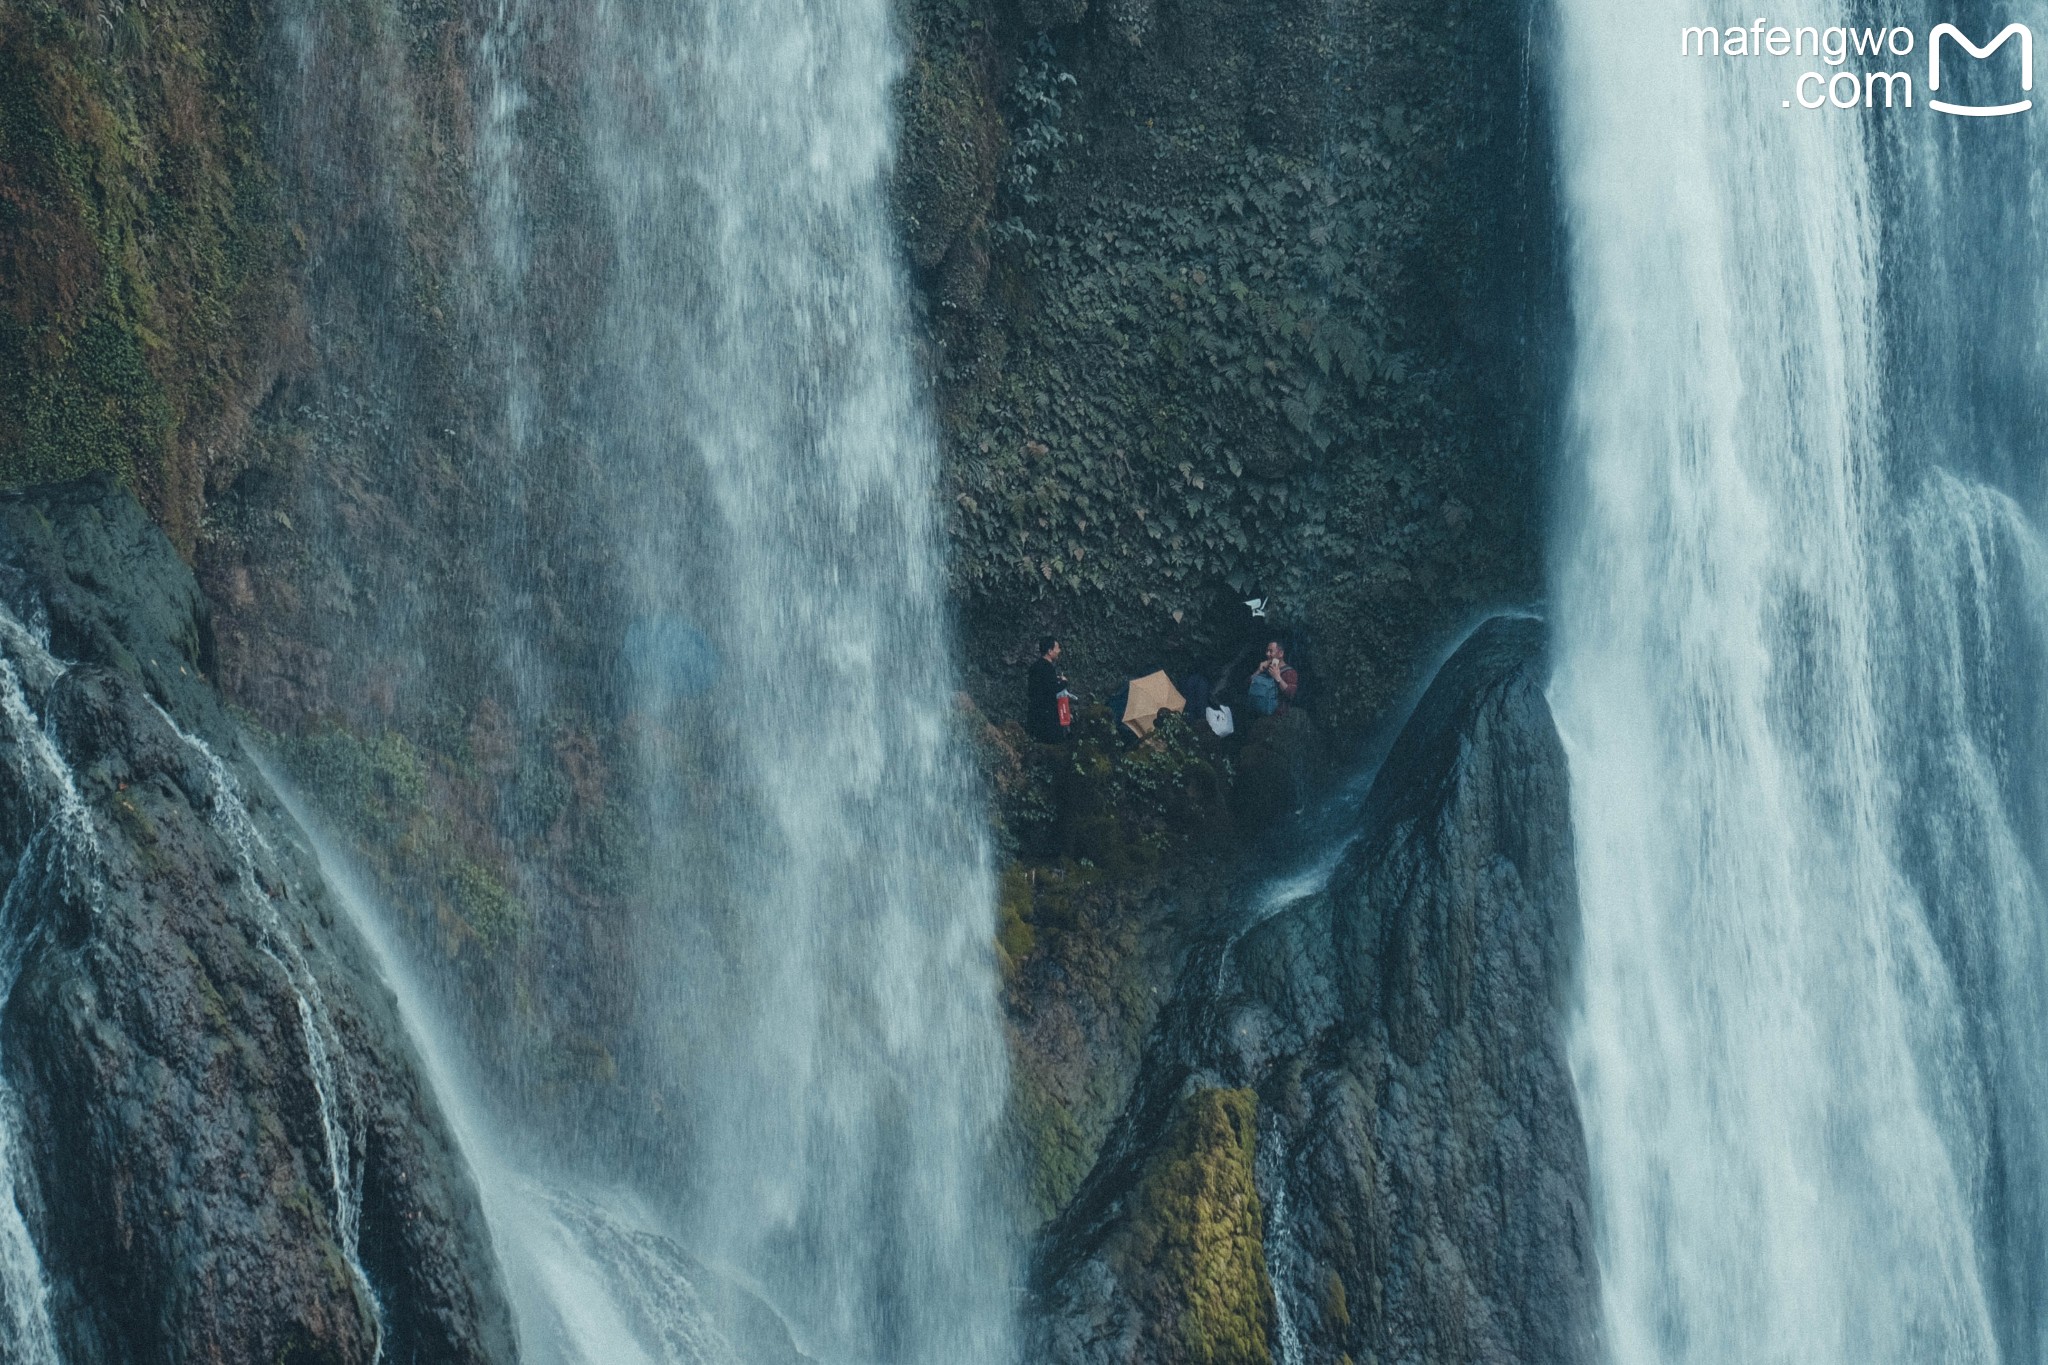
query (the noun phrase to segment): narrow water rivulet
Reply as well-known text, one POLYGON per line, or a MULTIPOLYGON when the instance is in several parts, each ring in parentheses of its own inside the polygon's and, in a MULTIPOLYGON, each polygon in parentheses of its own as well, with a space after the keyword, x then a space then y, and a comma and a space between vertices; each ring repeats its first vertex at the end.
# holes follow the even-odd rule
MULTIPOLYGON (((2039 257, 2023 165, 2037 138, 1926 112, 1791 108, 1795 62, 1680 58, 1684 25, 1751 23, 1729 7, 1564 0, 1558 37, 1561 146, 1577 341, 1554 581, 1557 667, 1550 695, 1570 759, 1585 931, 1571 1058, 1590 1147, 1607 1344, 1617 1362, 1961 1362, 2038 1359, 2044 1343, 2041 1189, 2048 1106, 2039 1057, 2044 1022, 2040 669, 2048 594, 2028 414, 2042 377, 2032 355, 1949 351, 1946 336, 2006 336, 2013 311, 2037 307, 2038 280, 2000 272, 2039 257)), ((1852 7, 1820 4, 1801 23, 1847 24, 1852 7)), ((1941 15, 1898 14, 1922 36, 1941 15)))

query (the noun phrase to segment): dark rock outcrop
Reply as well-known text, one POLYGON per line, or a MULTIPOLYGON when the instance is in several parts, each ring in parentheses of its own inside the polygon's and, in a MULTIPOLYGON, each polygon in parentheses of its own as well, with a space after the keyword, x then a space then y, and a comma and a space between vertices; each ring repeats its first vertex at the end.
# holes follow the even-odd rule
POLYGON ((87 482, 0 500, 0 581, 13 617, 0 625, 10 699, 0 786, 0 853, 15 871, 0 931, 20 967, 0 1020, 0 1066, 20 1102, 20 1192, 49 1285, 53 1320, 71 1361, 348 1362, 406 1362, 511 1362, 518 1351, 473 1182, 425 1085, 391 1000, 263 781, 236 757, 236 730, 207 688, 208 622, 188 571, 132 498, 111 485, 87 482))
POLYGON ((1563 1003, 1574 957, 1578 918, 1565 760, 1543 696, 1543 626, 1505 617, 1486 624, 1438 674, 1374 780, 1354 840, 1326 885, 1192 959, 1178 1000, 1156 1034, 1138 1091, 1095 1172, 1048 1237, 1036 1275, 1042 1359, 1065 1362, 1266 1360, 1284 1329, 1307 1362, 1428 1360, 1573 1365, 1598 1356, 1587 1159, 1562 1043, 1563 1003), (1161 1173, 1188 1162, 1190 1119, 1220 1097, 1255 1097, 1257 1197, 1232 1203, 1224 1176, 1206 1177, 1169 1217, 1194 1232, 1156 1228, 1161 1173), (1211 1315, 1228 1304, 1248 1324, 1264 1300, 1256 1283, 1218 1284, 1230 1264, 1228 1230, 1258 1221, 1265 1246, 1254 1280, 1273 1279, 1274 1334, 1220 1354, 1160 1326, 1160 1316, 1211 1315), (1213 1248, 1208 1268, 1169 1286, 1129 1248, 1176 1239, 1213 1248))
POLYGON ((1270 592, 1280 619, 1314 632, 1320 720, 1342 733, 1363 730, 1401 693, 1415 658, 1483 603, 1529 597, 1539 589, 1542 491, 1563 318, 1543 72, 1546 10, 1507 0, 896 0, 909 49, 896 186, 899 222, 925 311, 943 435, 951 560, 970 690, 993 717, 1010 715, 1015 676, 1041 629, 1061 633, 1079 692, 1099 696, 1146 661, 1226 659, 1238 600, 1270 592))

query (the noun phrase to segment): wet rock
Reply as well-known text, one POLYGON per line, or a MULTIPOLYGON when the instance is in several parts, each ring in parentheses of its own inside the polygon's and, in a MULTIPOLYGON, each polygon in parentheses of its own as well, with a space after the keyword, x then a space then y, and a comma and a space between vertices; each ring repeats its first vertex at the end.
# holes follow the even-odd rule
POLYGON ((424 1084, 391 1002, 261 778, 234 757, 234 727, 207 689, 204 607, 182 562, 124 491, 82 483, 0 501, 0 585, 15 618, 46 626, 55 667, 27 633, 0 630, 25 703, 0 764, 18 775, 0 789, 0 854, 15 871, 0 936, 18 952, 19 973, 0 1019, 0 1067, 18 1097, 26 1170, 17 1173, 67 1357, 73 1361, 356 1362, 385 1361, 512 1362, 518 1351, 472 1181, 424 1084), (47 734, 83 817, 64 830, 62 782, 36 773, 30 724, 47 734))
POLYGON ((1027 28, 1038 30, 1044 30, 1077 23, 1087 14, 1088 0, 1021 0, 1020 13, 1027 28))
MULTIPOLYGON (((1562 1044, 1562 1015, 1578 930, 1566 765, 1543 695, 1544 629, 1534 621, 1500 619, 1482 628, 1439 673, 1375 779, 1352 843, 1326 885, 1190 961, 1179 998, 1155 1034, 1136 1095, 1086 1186, 1049 1234, 1036 1271, 1041 1356, 1060 1362, 1174 1362, 1199 1358, 1157 1332, 1159 1290, 1118 1257, 1145 1220, 1145 1191, 1172 1152, 1189 1098, 1216 1090, 1257 1095, 1257 1187, 1263 1208, 1263 1267, 1276 1293, 1275 1343, 1287 1331, 1305 1362, 1432 1360, 1572 1365, 1598 1358, 1586 1151, 1562 1044)), ((1184 1305, 1216 1289, 1193 1283, 1177 1291, 1184 1305)))

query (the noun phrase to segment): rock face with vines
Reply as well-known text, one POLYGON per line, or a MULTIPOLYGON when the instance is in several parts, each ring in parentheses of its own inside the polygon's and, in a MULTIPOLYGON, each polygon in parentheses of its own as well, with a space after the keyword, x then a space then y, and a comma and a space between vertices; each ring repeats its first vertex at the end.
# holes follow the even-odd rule
POLYGON ((1221 657, 1238 597, 1263 594, 1315 639, 1328 723, 1355 732, 1407 684, 1420 645, 1481 605, 1537 595, 1534 525, 1555 306, 1543 291, 1551 220, 1539 114, 1524 77, 1526 24, 1513 4, 1360 0, 1315 5, 1186 0, 1168 4, 911 0, 899 202, 941 386, 955 573, 977 696, 1010 707, 1002 679, 1040 628, 1062 632, 1076 677, 1094 686, 1155 663, 1221 657))

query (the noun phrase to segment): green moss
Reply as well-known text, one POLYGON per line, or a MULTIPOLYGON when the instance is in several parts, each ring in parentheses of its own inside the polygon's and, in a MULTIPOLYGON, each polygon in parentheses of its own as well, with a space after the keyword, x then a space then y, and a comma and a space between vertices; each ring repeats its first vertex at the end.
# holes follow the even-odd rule
POLYGON ((188 944, 179 944, 179 954, 183 960, 182 967, 196 983, 199 1009, 210 1027, 213 1038, 223 1040, 239 1036, 228 1003, 202 961, 188 944))
POLYGON ((1275 1301, 1265 1268, 1262 1209, 1254 1181, 1257 1100, 1252 1090, 1204 1089, 1185 1098, 1167 1140, 1143 1178, 1116 1253, 1120 1272, 1151 1311, 1151 1320, 1162 1337, 1160 1359, 1176 1365, 1269 1365, 1275 1301))
POLYGON ((456 913, 488 952, 516 943, 527 925, 525 907, 489 870, 465 858, 457 862, 448 880, 456 913))
POLYGON ((119 795, 113 802, 113 814, 129 840, 147 855, 148 851, 157 845, 160 837, 156 825, 132 798, 126 795, 119 795))
MULTIPOLYGON (((274 741, 291 775, 373 850, 383 873, 429 890, 442 909, 451 952, 472 941, 491 955, 519 945, 530 923, 530 912, 493 864, 499 861, 493 843, 457 821, 445 803, 430 802, 430 771, 427 759, 404 735, 389 730, 366 736, 336 727, 296 740, 274 741)), ((615 872, 599 853, 603 870, 615 872)))
POLYGON ((1015 1085, 1016 1120, 1025 1145, 1024 1159, 1033 1211, 1040 1220, 1050 1220, 1068 1203, 1086 1177, 1095 1149, 1070 1109, 1038 1085, 1030 1072, 1020 1070, 1015 1085))
POLYGON ((582 821, 581 831, 568 856, 569 872, 586 891, 598 895, 616 897, 628 895, 638 888, 650 854, 641 821, 615 802, 606 801, 582 821))
POLYGON ((366 737, 336 727, 282 745, 282 756, 290 773, 359 834, 392 840, 408 828, 425 805, 427 779, 425 766, 416 750, 404 736, 390 730, 366 737))
POLYGON ((1049 865, 1012 865, 1004 873, 1001 897, 1031 928, 1031 952, 1019 962, 1005 961, 1005 999, 1010 1009, 1011 1093, 1005 1144, 1025 1202, 1018 1212, 1028 1227, 1048 1221, 1067 1205, 1088 1173, 1129 1093, 1142 1044, 1160 1003, 1145 955, 1143 924, 1156 885, 1114 879, 1101 869, 1070 861, 1049 865))
POLYGON ((8 367, 18 384, 1 403, 0 422, 12 426, 17 438, 6 459, 4 478, 10 487, 63 480, 105 469, 129 478, 138 452, 163 450, 175 424, 169 401, 149 371, 138 336, 111 310, 97 310, 77 336, 56 346, 50 365, 23 365, 18 347, 8 367))
POLYGON ((1347 1296, 1342 1277, 1332 1269, 1327 1276, 1323 1303, 1325 1319, 1340 1337, 1348 1332, 1351 1322, 1347 1296))
POLYGON ((273 179, 259 152, 249 65, 262 35, 256 17, 233 4, 178 0, 152 7, 124 6, 107 29, 94 16, 39 0, 0 6, 0 487, 111 470, 135 487, 183 549, 192 548, 210 453, 257 369, 275 361, 270 332, 284 251, 273 179))
POLYGON ((1036 948, 1036 934, 1031 921, 1034 893, 1030 869, 1012 864, 1002 875, 999 894, 997 943, 1001 953, 1001 962, 1006 978, 1012 978, 1020 965, 1036 948))

